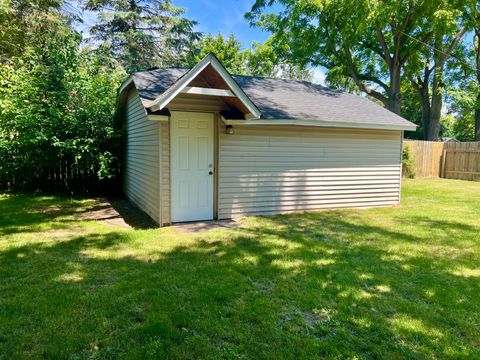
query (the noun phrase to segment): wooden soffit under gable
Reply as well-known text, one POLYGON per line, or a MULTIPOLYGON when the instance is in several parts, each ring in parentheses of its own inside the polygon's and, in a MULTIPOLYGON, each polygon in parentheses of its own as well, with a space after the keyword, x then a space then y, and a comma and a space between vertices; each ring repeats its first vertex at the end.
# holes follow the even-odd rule
MULTIPOLYGON (((188 86, 194 86, 211 88, 227 90, 231 90, 229 86, 213 67, 210 63, 198 76, 198 77, 191 82, 188 86)), ((220 96, 221 101, 225 103, 231 110, 236 110, 244 114, 248 114, 251 112, 249 110, 242 102, 237 96, 229 97, 231 96, 220 96)))

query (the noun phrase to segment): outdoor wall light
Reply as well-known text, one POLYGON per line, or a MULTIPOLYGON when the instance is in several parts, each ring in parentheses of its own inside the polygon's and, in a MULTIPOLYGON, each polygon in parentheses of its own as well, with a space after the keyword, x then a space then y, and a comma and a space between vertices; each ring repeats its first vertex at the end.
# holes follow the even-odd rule
POLYGON ((233 125, 226 125, 225 128, 225 133, 229 135, 233 135, 234 134, 234 130, 233 125))

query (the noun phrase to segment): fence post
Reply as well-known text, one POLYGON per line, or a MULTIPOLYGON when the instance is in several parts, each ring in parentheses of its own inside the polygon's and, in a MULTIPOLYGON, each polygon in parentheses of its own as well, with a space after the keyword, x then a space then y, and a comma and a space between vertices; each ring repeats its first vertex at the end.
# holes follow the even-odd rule
POLYGON ((440 174, 439 174, 441 178, 446 178, 446 149, 444 145, 442 153, 442 161, 441 170, 440 174))

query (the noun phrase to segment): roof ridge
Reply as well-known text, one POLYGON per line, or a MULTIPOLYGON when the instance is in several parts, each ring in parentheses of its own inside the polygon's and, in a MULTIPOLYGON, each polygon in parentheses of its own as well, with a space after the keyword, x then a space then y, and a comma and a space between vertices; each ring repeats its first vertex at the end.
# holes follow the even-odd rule
MULTIPOLYGON (((256 79, 266 79, 278 81, 282 81, 294 83, 301 83, 319 86, 329 90, 346 92, 342 90, 333 89, 327 86, 317 83, 305 80, 290 79, 268 76, 256 76, 252 75, 234 74, 229 74, 233 77, 255 78, 256 79)), ((175 66, 171 66, 167 67, 161 67, 149 70, 138 71, 131 74, 146 73, 150 73, 162 70, 172 70, 170 69, 184 70, 188 71, 192 69, 191 67, 175 66)))
POLYGON ((177 66, 173 66, 169 67, 161 67, 153 69, 140 71, 133 72, 131 75, 143 73, 152 73, 157 71, 166 70, 170 70, 174 69, 179 70, 189 70, 192 68, 177 66))
POLYGON ((252 78, 263 79, 267 79, 272 80, 289 82, 298 83, 304 83, 312 85, 320 86, 326 88, 326 89, 335 90, 328 87, 324 85, 305 80, 290 79, 274 77, 270 76, 256 76, 250 75, 232 74, 232 76, 239 77, 252 78))

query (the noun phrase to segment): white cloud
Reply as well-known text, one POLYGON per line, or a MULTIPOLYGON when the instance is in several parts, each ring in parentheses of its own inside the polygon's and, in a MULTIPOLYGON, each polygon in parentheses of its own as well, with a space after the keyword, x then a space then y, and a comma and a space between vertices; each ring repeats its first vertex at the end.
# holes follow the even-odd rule
POLYGON ((208 0, 201 0, 201 3, 206 7, 212 10, 217 10, 217 7, 212 1, 208 0))
POLYGON ((230 34, 236 32, 233 30, 237 30, 239 26, 246 23, 244 16, 245 12, 241 10, 238 6, 234 6, 236 7, 226 8, 227 7, 221 8, 222 15, 222 19, 217 22, 222 26, 220 30, 225 36, 229 36, 230 34))

